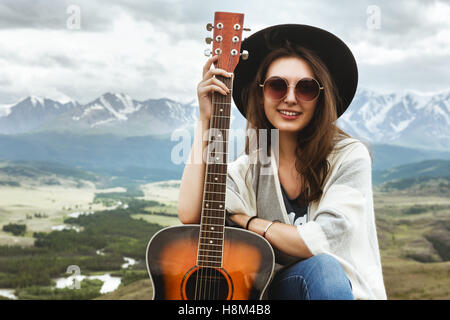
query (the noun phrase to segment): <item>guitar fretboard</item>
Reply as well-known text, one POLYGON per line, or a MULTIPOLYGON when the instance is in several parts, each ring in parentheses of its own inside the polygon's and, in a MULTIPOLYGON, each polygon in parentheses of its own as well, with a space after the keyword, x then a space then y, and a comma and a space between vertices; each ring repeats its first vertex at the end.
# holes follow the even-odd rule
MULTIPOLYGON (((227 171, 228 141, 230 122, 231 100, 231 93, 226 96, 219 93, 214 93, 212 100, 212 112, 210 120, 208 144, 206 150, 206 167, 202 207, 197 264, 204 267, 221 267, 222 263, 225 222, 225 200, 227 171)), ((228 88, 232 87, 232 79, 220 76, 215 76, 220 80, 226 84, 228 88)))

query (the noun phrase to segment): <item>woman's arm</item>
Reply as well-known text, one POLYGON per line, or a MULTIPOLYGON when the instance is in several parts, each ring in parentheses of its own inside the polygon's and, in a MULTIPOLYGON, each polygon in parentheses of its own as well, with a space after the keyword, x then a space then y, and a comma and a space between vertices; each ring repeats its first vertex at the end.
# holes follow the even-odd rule
MULTIPOLYGON (((272 246, 285 253, 292 256, 302 258, 308 258, 314 256, 298 233, 297 228, 294 226, 279 222, 273 223, 264 236, 264 231, 271 221, 259 218, 251 220, 248 231, 249 230, 263 236, 270 242, 272 246)), ((244 228, 251 217, 245 214, 235 214, 230 216, 230 219, 244 228)))
POLYGON ((224 70, 220 69, 210 69, 212 64, 218 59, 217 54, 207 60, 203 68, 203 78, 197 88, 197 92, 200 110, 199 119, 197 123, 193 144, 190 153, 188 162, 184 169, 181 181, 178 203, 178 214, 180 221, 184 224, 199 223, 200 219, 202 198, 203 194, 203 187, 206 164, 203 156, 208 140, 203 138, 209 127, 209 120, 211 116, 212 105, 211 98, 213 92, 218 92, 224 95, 230 94, 230 91, 224 83, 214 77, 214 75, 222 75, 230 78, 231 75, 224 70))

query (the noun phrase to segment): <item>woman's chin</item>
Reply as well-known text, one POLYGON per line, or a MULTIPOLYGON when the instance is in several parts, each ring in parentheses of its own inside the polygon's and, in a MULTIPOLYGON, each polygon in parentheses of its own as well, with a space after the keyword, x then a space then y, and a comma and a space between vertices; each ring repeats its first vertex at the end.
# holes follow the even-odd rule
POLYGON ((297 123, 292 123, 288 124, 282 123, 277 123, 277 125, 275 126, 280 132, 293 133, 301 131, 305 126, 301 124, 297 123))

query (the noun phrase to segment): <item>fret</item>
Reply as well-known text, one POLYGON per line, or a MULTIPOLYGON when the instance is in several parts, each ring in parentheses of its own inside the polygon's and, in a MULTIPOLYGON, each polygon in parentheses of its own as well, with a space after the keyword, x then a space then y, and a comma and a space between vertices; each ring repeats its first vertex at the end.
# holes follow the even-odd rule
POLYGON ((231 102, 221 102, 213 101, 213 104, 218 104, 231 105, 231 102))
MULTIPOLYGON (((220 218, 224 219, 225 215, 225 212, 217 215, 217 213, 213 212, 203 212, 203 213, 207 219, 213 219, 220 218)), ((217 226, 219 226, 224 225, 223 221, 222 223, 213 224, 217 226)), ((206 221, 209 222, 213 222, 211 221, 206 221)))
POLYGON ((206 223, 205 223, 202 223, 202 225, 215 227, 219 228, 223 227, 223 224, 206 223))
POLYGON ((220 165, 222 164, 209 164, 210 167, 206 173, 207 174, 218 175, 222 174, 223 175, 227 175, 227 168, 221 168, 217 167, 215 168, 212 166, 220 165), (223 170, 224 169, 226 170, 223 170), (226 172, 223 172, 224 171, 226 172))
POLYGON ((211 150, 221 149, 226 150, 228 150, 228 133, 226 133, 227 136, 225 137, 224 138, 222 134, 215 136, 213 136, 209 137, 208 142, 207 151, 211 152, 211 150), (217 139, 220 138, 222 139, 217 139))
MULTIPOLYGON (((220 236, 221 238, 222 237, 224 232, 222 231, 213 231, 207 230, 203 230, 199 232, 204 233, 206 233, 208 236, 210 233, 211 237, 210 238, 216 239, 216 235, 217 236, 219 236, 218 234, 220 234, 220 236)), ((217 237, 218 239, 219 237, 217 237)))
POLYGON ((218 172, 212 173, 214 172, 209 172, 206 174, 213 175, 221 175, 226 176, 229 174, 227 173, 222 173, 218 172))
MULTIPOLYGON (((233 129, 228 128, 230 127, 219 128, 215 127, 211 127, 210 130, 210 132, 215 133, 218 131, 217 136, 223 132, 228 132, 233 129)), ((213 137, 215 136, 214 134, 213 137)))
POLYGON ((208 239, 208 241, 206 242, 210 243, 210 240, 222 240, 223 238, 223 234, 225 233, 221 232, 216 233, 212 233, 209 231, 200 231, 200 236, 205 239, 208 239))
POLYGON ((226 179, 225 175, 221 174, 218 175, 220 176, 214 176, 214 174, 211 174, 206 176, 206 182, 209 183, 217 183, 217 184, 221 183, 226 185, 226 179))
POLYGON ((213 255, 208 255, 198 254, 199 258, 200 256, 214 259, 222 259, 222 255, 212 256, 213 255))
MULTIPOLYGON (((226 176, 229 174, 226 172, 214 172, 213 169, 219 169, 217 168, 210 168, 211 171, 207 171, 206 174, 207 175, 212 176, 210 177, 215 176, 217 176, 218 180, 219 179, 221 175, 226 176)), ((225 179, 227 178, 225 177, 224 177, 225 179)))
MULTIPOLYGON (((216 219, 224 219, 224 215, 220 215, 218 216, 213 217, 209 217, 207 218, 216 219)), ((205 209, 204 207, 203 209, 205 209)))
POLYGON ((200 255, 197 259, 197 262, 202 262, 217 263, 221 263, 222 261, 222 257, 200 257, 200 255), (212 258, 214 259, 211 259, 212 258))
MULTIPOLYGON (((206 181, 205 183, 209 185, 213 185, 212 186, 216 185, 221 186, 225 186, 226 188, 226 181, 224 182, 210 182, 206 181)), ((219 181, 217 180, 219 179, 215 180, 213 181, 219 181)))
POLYGON ((208 170, 210 166, 211 167, 217 169, 221 168, 222 169, 226 169, 224 170, 226 171, 221 173, 226 173, 227 165, 228 164, 215 164, 211 165, 208 165, 208 170), (221 167, 222 166, 224 167, 221 167))
POLYGON ((197 265, 201 267, 222 267, 222 264, 217 262, 213 262, 203 261, 197 260, 197 265))
MULTIPOLYGON (((211 119, 210 129, 213 129, 222 130, 226 127, 228 128, 230 124, 230 118, 229 116, 225 116, 213 115, 211 117, 212 121, 211 119), (221 118, 227 118, 227 120, 221 120, 221 118), (226 123, 223 123, 224 122, 226 123)), ((219 137, 223 135, 218 135, 219 137)))
POLYGON ((226 159, 227 158, 222 156, 222 157, 208 157, 207 161, 205 162, 210 165, 213 164, 222 164, 226 162, 226 159), (225 158, 225 160, 223 159, 224 158, 225 158))
POLYGON ((221 212, 225 211, 225 208, 221 209, 216 209, 207 207, 203 209, 206 209, 204 210, 217 211, 221 212))
POLYGON ((213 252, 218 253, 222 253, 222 250, 218 250, 204 249, 198 249, 201 251, 213 252))
POLYGON ((199 237, 201 242, 205 245, 209 245, 222 246, 222 243, 220 243, 224 240, 221 238, 214 238, 204 237, 200 235, 199 237), (202 240, 203 239, 205 240, 202 240))
POLYGON ((223 233, 223 230, 220 228, 223 228, 224 225, 222 223, 221 225, 217 224, 213 224, 201 223, 202 231, 204 230, 210 232, 209 230, 213 230, 211 232, 219 230, 219 232, 223 233), (212 227, 207 227, 210 226, 212 227))
POLYGON ((199 256, 197 259, 197 262, 215 263, 221 263, 221 259, 222 261, 221 257, 220 260, 215 260, 201 259, 199 256))
POLYGON ((226 199, 223 197, 226 193, 226 186, 225 184, 221 185, 224 187, 222 188, 221 188, 215 187, 211 185, 208 183, 206 183, 205 186, 204 196, 208 195, 211 197, 204 197, 205 200, 208 200, 208 198, 213 199, 220 200, 224 201, 226 199), (218 198, 216 197, 220 197, 220 199, 218 198))
MULTIPOLYGON (((208 169, 212 171, 207 171, 205 176, 208 176, 215 179, 215 176, 217 176, 217 180, 223 177, 219 177, 222 175, 222 176, 226 176, 229 174, 226 172, 215 172, 212 170, 217 169, 219 168, 210 168, 208 169)), ((226 179, 226 177, 224 177, 222 178, 226 179)))
POLYGON ((203 217, 202 220, 201 224, 215 226, 219 227, 223 227, 225 222, 225 215, 221 215, 223 216, 219 217, 205 216, 203 220, 203 217), (212 221, 213 219, 217 219, 220 221, 216 223, 213 221, 212 221), (205 218, 206 222, 210 222, 211 223, 206 223, 203 221, 205 218))
POLYGON ((206 201, 210 201, 214 199, 215 200, 225 202, 225 197, 226 193, 224 192, 210 192, 207 190, 205 190, 204 193, 204 202, 206 201))
MULTIPOLYGON (((222 244, 217 245, 219 244, 209 244, 201 243, 200 246, 207 246, 207 247, 211 246, 215 246, 222 247, 222 244)), ((198 249, 202 250, 204 249, 200 248, 198 249)))
POLYGON ((225 195, 225 192, 219 192, 209 191, 205 191, 206 193, 213 194, 218 194, 225 195))
POLYGON ((215 151, 210 152, 210 156, 212 154, 216 155, 217 154, 228 155, 228 152, 226 151, 219 151, 213 150, 215 151))
POLYGON ((224 203, 224 201, 214 200, 210 199, 212 200, 208 200, 208 202, 215 202, 220 203, 224 203))
POLYGON ((209 206, 208 202, 203 208, 204 211, 209 210, 211 210, 207 213, 213 213, 214 215, 214 211, 216 211, 220 213, 220 212, 224 212, 225 210, 225 206, 221 205, 222 204, 219 204, 219 208, 216 208, 209 206))

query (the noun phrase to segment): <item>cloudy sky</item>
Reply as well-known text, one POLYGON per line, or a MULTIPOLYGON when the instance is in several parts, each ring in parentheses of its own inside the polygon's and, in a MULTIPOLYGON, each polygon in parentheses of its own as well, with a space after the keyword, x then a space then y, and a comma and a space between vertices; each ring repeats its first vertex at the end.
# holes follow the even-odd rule
POLYGON ((207 22, 212 22, 215 10, 245 13, 245 25, 251 29, 245 36, 271 25, 285 23, 298 23, 314 25, 332 32, 346 42, 356 57, 360 76, 359 86, 387 92, 410 90, 421 92, 437 92, 450 88, 450 1, 436 0, 340 0, 286 0, 282 1, 264 0, 191 1, 187 0, 66 0, 1 0, 0 8, 0 105, 10 104, 25 96, 34 95, 64 100, 70 98, 86 103, 106 92, 123 92, 138 100, 166 97, 183 102, 195 101, 197 84, 201 78, 201 70, 206 58, 203 53, 207 46, 203 39, 210 34, 204 29, 207 22))

